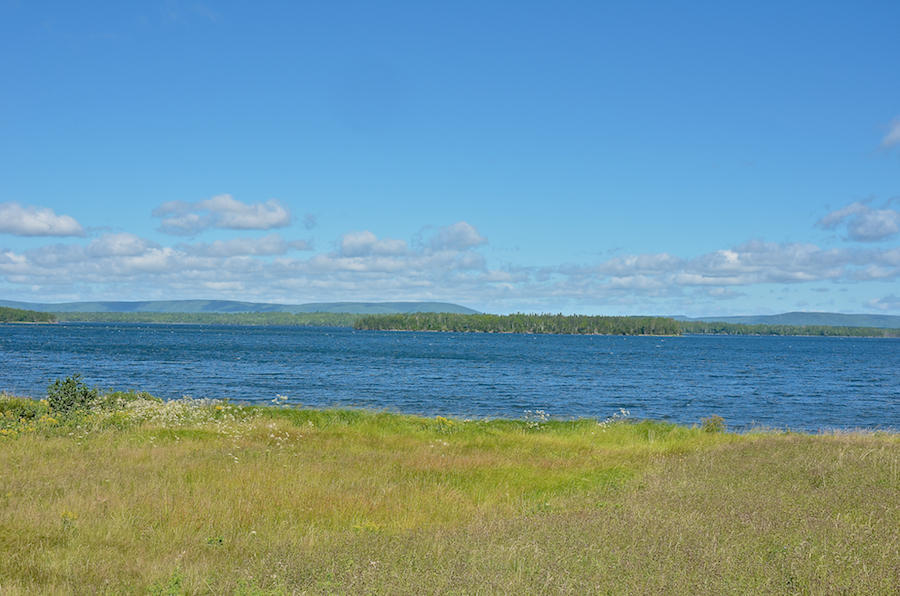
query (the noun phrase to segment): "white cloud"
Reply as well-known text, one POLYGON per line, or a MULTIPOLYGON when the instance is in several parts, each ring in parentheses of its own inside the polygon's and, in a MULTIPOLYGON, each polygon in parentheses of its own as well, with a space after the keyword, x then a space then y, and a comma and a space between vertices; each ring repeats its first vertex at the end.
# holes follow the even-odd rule
POLYGON ((743 285, 765 283, 791 283, 813 281, 817 279, 835 279, 846 273, 844 267, 853 263, 854 251, 823 250, 813 244, 799 243, 766 243, 756 239, 726 250, 719 250, 687 261, 678 272, 684 285, 743 285))
MULTIPOLYGON (((129 295, 201 297, 226 293, 232 298, 297 299, 298 293, 306 294, 308 300, 372 300, 380 297, 412 299, 445 299, 451 289, 479 284, 478 277, 486 272, 484 256, 468 248, 435 252, 424 246, 412 251, 405 240, 378 237, 368 230, 343 234, 337 250, 304 258, 291 257, 291 249, 302 250, 311 248, 306 241, 288 242, 275 233, 258 239, 241 238, 209 243, 180 243, 172 247, 165 247, 130 234, 109 234, 85 246, 56 244, 18 253, 7 251, 0 253, 0 283, 55 288, 70 295, 89 292, 92 287, 103 286, 106 292, 127 287, 129 295)), ((473 243, 464 238, 461 245, 473 243)), ((448 226, 456 231, 465 228, 448 226)))
POLYGON ((84 254, 91 258, 97 258, 123 256, 135 257, 145 254, 148 250, 162 248, 158 244, 129 233, 121 233, 119 234, 107 234, 98 239, 92 241, 85 249, 84 254))
POLYGON ((226 241, 216 241, 212 243, 179 244, 178 246, 185 254, 193 256, 216 257, 226 258, 236 256, 261 256, 284 255, 291 249, 308 250, 308 244, 304 241, 287 242, 279 234, 270 234, 260 239, 244 238, 238 238, 226 241))
POLYGON ((407 251, 407 243, 402 240, 388 239, 379 240, 372 232, 363 231, 361 232, 352 232, 342 235, 340 245, 340 255, 346 257, 357 257, 378 256, 401 255, 407 251))
POLYGON ((657 274, 675 270, 683 265, 683 260, 664 253, 655 255, 626 255, 613 258, 597 267, 598 272, 609 275, 638 274, 657 274))
POLYGON ((519 296, 537 297, 555 295, 580 304, 631 305, 646 303, 657 308, 662 303, 678 306, 698 301, 732 299, 743 296, 740 287, 830 282, 846 284, 862 281, 891 281, 900 279, 900 248, 863 250, 855 249, 824 249, 808 243, 773 243, 754 240, 730 248, 714 251, 692 259, 680 259, 668 254, 621 255, 591 267, 559 267, 555 276, 533 273, 529 282, 516 284, 519 296))
POLYGON ((880 299, 876 299, 868 301, 867 305, 871 308, 884 311, 900 311, 900 297, 893 294, 890 294, 880 299))
POLYGON ((52 209, 32 206, 24 207, 15 202, 0 203, 0 233, 4 233, 19 236, 73 236, 82 237, 86 235, 82 226, 73 218, 67 215, 57 216, 52 209))
POLYGON ((846 225, 847 231, 847 240, 862 242, 878 242, 892 237, 900 233, 900 213, 892 209, 874 209, 864 202, 854 202, 846 207, 832 212, 819 220, 815 225, 823 229, 830 230, 846 225))
POLYGON ((476 228, 463 220, 452 225, 438 228, 437 232, 430 238, 429 243, 431 249, 435 251, 442 251, 446 250, 453 251, 463 250, 480 245, 487 244, 488 240, 480 234, 476 228))
POLYGON ((888 132, 881 142, 880 147, 885 150, 889 150, 898 145, 900 145, 900 116, 891 121, 888 127, 888 132))
POLYGON ((694 293, 697 295, 704 295, 719 300, 731 300, 745 295, 744 293, 736 291, 730 288, 719 287, 717 288, 706 288, 698 290, 694 293))
POLYGON ((241 230, 266 230, 289 226, 291 222, 291 214, 289 209, 276 199, 271 199, 264 203, 246 204, 236 200, 226 193, 203 201, 188 203, 181 201, 171 201, 164 203, 152 211, 152 217, 161 218, 161 225, 158 231, 171 235, 191 236, 210 228, 241 230))
MULTIPOLYGON (((227 241, 184 243, 166 247, 131 234, 107 234, 82 246, 75 244, 53 244, 22 252, 0 251, 0 287, 17 288, 25 295, 35 286, 50 295, 99 299, 94 292, 102 287, 104 299, 205 298, 296 302, 398 300, 437 300, 458 302, 476 307, 551 308, 566 304, 643 312, 688 308, 690 304, 718 304, 744 296, 753 287, 840 284, 844 289, 860 282, 900 280, 900 248, 859 248, 825 249, 809 243, 776 243, 754 240, 691 258, 682 258, 666 253, 617 256, 589 266, 525 267, 489 263, 480 248, 486 240, 471 225, 462 222, 441 228, 428 228, 432 233, 426 240, 411 242, 377 235, 369 230, 343 234, 332 251, 304 256, 294 251, 310 248, 305 241, 287 241, 275 232, 261 238, 238 238, 227 241)), ((871 309, 892 310, 893 299, 889 296, 868 305, 871 309)))

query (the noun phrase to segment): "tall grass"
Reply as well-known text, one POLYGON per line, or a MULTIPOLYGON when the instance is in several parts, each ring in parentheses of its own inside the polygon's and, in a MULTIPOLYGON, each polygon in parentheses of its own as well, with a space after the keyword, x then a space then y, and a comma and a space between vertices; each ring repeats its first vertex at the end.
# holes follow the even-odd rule
MULTIPOLYGON (((160 402, 136 397, 117 409, 96 410, 57 423, 39 422, 50 410, 19 417, 16 429, 7 415, 0 455, 0 594, 681 594, 760 593, 783 594, 895 593, 900 585, 898 543, 900 450, 895 436, 857 434, 813 436, 772 433, 737 435, 657 423, 632 421, 458 420, 361 411, 239 407, 217 402, 160 402)), ((0 412, 47 408, 47 404, 0 396, 0 412)))

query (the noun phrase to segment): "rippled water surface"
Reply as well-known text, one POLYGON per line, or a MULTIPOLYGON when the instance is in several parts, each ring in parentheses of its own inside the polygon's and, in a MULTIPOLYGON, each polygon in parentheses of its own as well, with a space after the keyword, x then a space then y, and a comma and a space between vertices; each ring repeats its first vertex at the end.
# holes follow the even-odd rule
POLYGON ((288 396, 290 404, 314 407, 349 406, 420 414, 471 417, 521 417, 524 410, 542 409, 552 416, 605 418, 623 408, 636 417, 694 423, 711 414, 722 415, 733 429, 758 425, 807 430, 826 428, 900 428, 900 339, 715 336, 647 337, 432 333, 355 331, 342 328, 97 324, 58 324, 54 325, 0 325, 0 390, 23 395, 42 396, 50 379, 81 372, 88 383, 106 388, 145 390, 160 397, 227 398, 236 402, 268 403, 278 395, 288 396))

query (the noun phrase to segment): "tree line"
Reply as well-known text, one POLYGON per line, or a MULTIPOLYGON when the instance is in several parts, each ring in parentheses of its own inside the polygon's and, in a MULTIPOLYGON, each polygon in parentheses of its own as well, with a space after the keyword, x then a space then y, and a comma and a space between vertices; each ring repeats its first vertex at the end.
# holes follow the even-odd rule
POLYGON ((519 313, 508 315, 440 313, 361 314, 320 312, 295 314, 284 312, 219 313, 93 312, 68 312, 52 313, 0 307, 0 323, 23 322, 45 323, 56 322, 94 322, 117 323, 302 326, 352 327, 358 330, 387 330, 550 334, 613 335, 679 335, 686 334, 851 337, 900 337, 900 329, 817 325, 745 324, 717 322, 679 321, 664 317, 620 316, 599 316, 519 313))
POLYGON ((818 325, 744 324, 717 322, 683 322, 681 324, 682 333, 693 334, 750 335, 803 336, 860 337, 900 337, 900 329, 891 329, 864 327, 853 327, 818 325))
POLYGON ((56 321, 56 317, 51 313, 11 308, 7 307, 0 307, 0 323, 24 322, 35 323, 48 323, 56 321))
POLYGON ((777 325, 757 324, 753 325, 717 322, 698 322, 678 321, 665 317, 564 315, 560 314, 525 314, 519 313, 510 315, 435 313, 408 313, 404 314, 389 314, 361 315, 355 320, 354 329, 362 330, 446 331, 459 332, 614 335, 671 335, 694 334, 849 337, 900 337, 900 329, 890 329, 863 327, 846 327, 819 325, 777 325))
POLYGON ((507 315, 438 313, 403 313, 397 314, 363 315, 358 317, 354 325, 356 330, 395 330, 506 333, 562 334, 608 335, 679 335, 681 331, 679 323, 671 318, 652 317, 599 316, 536 314, 524 314, 520 313, 507 315))

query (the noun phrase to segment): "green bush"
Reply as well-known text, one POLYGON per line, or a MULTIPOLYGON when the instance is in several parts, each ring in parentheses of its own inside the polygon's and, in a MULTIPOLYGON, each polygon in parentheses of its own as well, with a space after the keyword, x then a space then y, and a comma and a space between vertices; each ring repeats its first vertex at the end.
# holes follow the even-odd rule
POLYGON ((100 389, 88 387, 81 379, 82 374, 75 374, 64 379, 57 379, 48 386, 47 397, 53 411, 63 414, 67 414, 88 409, 97 402, 100 396, 100 389))
POLYGON ((701 419, 702 424, 701 429, 708 433, 718 433, 725 432, 727 426, 724 419, 721 416, 713 415, 706 418, 701 419))

